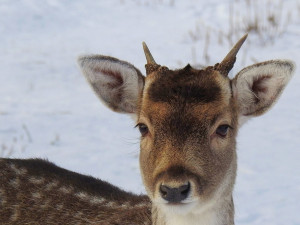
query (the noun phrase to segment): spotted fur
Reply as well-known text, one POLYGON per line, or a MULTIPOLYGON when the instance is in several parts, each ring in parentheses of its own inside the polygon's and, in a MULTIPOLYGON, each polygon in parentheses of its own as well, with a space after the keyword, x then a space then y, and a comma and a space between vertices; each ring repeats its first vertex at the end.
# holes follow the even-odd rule
POLYGON ((138 225, 142 224, 151 225, 150 202, 146 196, 140 196, 125 192, 105 182, 91 177, 78 174, 58 167, 48 161, 37 159, 22 160, 14 159, 2 159, 0 162, 0 224, 16 225, 33 224, 54 224, 91 224, 95 225, 130 224, 138 225))

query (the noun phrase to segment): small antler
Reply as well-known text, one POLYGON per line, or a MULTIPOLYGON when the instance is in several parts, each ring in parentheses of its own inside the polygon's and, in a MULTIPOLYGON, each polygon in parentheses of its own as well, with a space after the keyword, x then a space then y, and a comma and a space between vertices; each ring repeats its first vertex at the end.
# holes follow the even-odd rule
POLYGON ((236 56, 239 50, 246 39, 248 35, 249 34, 245 34, 234 46, 231 50, 226 56, 223 60, 218 66, 217 69, 222 75, 227 76, 228 76, 229 71, 232 69, 236 60, 236 56))
POLYGON ((150 52, 150 51, 145 42, 142 42, 143 47, 147 62, 146 66, 145 64, 146 71, 146 75, 147 75, 159 69, 160 67, 161 66, 157 64, 154 59, 151 53, 150 52))
POLYGON ((156 63, 150 51, 145 42, 142 42, 143 47, 147 62, 147 64, 156 64, 156 63))

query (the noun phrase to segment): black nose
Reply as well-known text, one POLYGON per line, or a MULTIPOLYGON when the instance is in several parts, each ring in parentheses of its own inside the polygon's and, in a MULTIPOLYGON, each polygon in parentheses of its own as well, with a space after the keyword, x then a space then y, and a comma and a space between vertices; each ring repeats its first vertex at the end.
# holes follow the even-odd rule
POLYGON ((160 187, 160 193, 162 197, 162 198, 171 203, 179 203, 183 200, 186 199, 190 191, 190 183, 185 184, 177 188, 172 188, 166 185, 161 184, 160 187))

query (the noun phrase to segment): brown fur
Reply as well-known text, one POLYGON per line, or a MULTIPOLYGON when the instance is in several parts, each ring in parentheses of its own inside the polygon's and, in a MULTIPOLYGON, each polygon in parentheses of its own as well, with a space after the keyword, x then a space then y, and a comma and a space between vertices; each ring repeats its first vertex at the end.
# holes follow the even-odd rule
POLYGON ((58 167, 53 164, 43 160, 37 159, 22 160, 14 159, 0 159, 0 224, 22 225, 27 224, 51 224, 55 225, 60 224, 72 224, 123 225, 130 225, 151 224, 150 203, 146 196, 138 196, 123 191, 106 182, 91 177, 78 174, 58 167))
POLYGON ((195 70, 189 66, 181 70, 173 71, 165 71, 162 75, 158 72, 150 75, 146 77, 146 83, 151 80, 147 90, 145 90, 141 102, 140 114, 138 122, 142 123, 146 123, 150 130, 151 137, 142 138, 141 143, 141 148, 140 163, 144 179, 145 185, 149 190, 149 195, 152 200, 157 192, 158 184, 167 181, 178 181, 182 176, 182 181, 189 179, 194 180, 198 187, 199 195, 204 196, 209 199, 215 190, 216 190, 229 167, 232 163, 236 164, 235 147, 235 141, 237 126, 237 108, 235 103, 231 98, 230 83, 229 79, 224 77, 210 67, 205 70, 195 70), (220 141, 210 146, 211 136, 216 126, 217 119, 224 118, 230 123, 232 128, 228 139, 220 141), (159 107, 156 102, 164 105, 161 113, 159 107))

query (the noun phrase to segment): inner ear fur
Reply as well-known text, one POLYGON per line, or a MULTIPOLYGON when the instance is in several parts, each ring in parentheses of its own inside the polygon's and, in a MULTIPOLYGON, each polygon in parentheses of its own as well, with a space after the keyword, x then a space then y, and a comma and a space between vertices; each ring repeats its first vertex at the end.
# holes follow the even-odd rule
POLYGON ((273 60, 260 63, 247 67, 240 71, 232 81, 233 92, 234 96, 237 100, 240 116, 248 117, 251 116, 258 116, 264 113, 273 106, 280 96, 283 90, 289 81, 295 69, 295 66, 293 62, 288 60, 273 60))
POLYGON ((144 84, 144 78, 140 71, 131 64, 112 57, 99 55, 89 55, 85 56, 79 57, 78 62, 82 71, 82 72, 93 89, 98 97, 110 108, 114 111, 124 113, 136 113, 137 109, 138 100, 139 96, 142 91, 144 84))

